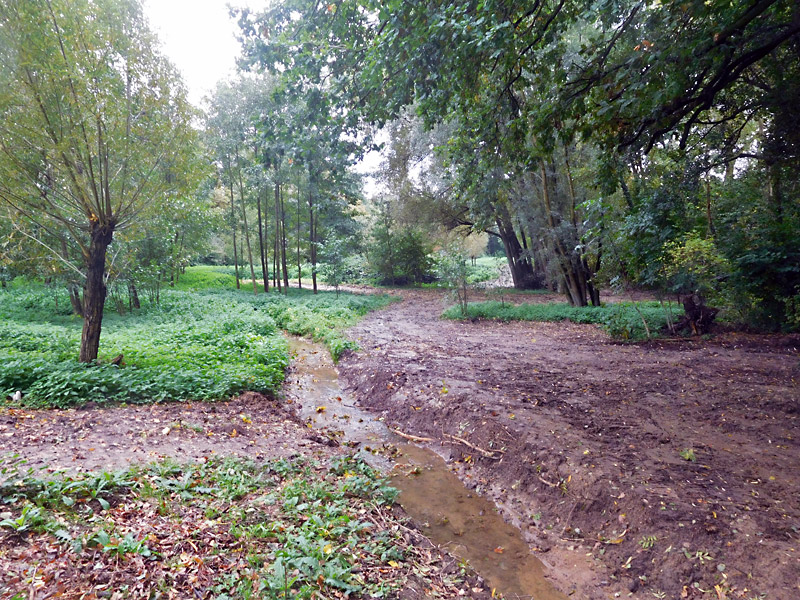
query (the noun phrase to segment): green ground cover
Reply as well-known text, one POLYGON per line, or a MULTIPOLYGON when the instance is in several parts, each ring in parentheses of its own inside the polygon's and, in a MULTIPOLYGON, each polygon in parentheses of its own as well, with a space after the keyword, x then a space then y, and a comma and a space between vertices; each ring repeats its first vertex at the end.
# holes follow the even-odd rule
MULTIPOLYGON (((667 324, 668 314, 666 306, 656 301, 612 303, 596 307, 579 307, 571 306, 567 303, 529 303, 515 304, 497 301, 468 303, 465 315, 457 305, 449 308, 442 314, 447 319, 483 319, 505 321, 543 321, 555 322, 567 320, 577 323, 599 324, 614 337, 621 339, 644 339, 649 335, 654 336, 667 324)), ((677 309, 674 305, 672 309, 673 315, 677 309)))
POLYGON ((93 596, 99 567, 111 574, 118 597, 156 597, 167 591, 191 598, 194 590, 202 590, 214 598, 281 598, 384 597, 405 584, 420 558, 403 538, 403 526, 389 508, 398 494, 364 462, 346 456, 320 465, 301 456, 293 460, 279 459, 261 463, 227 458, 184 464, 165 461, 112 473, 50 474, 43 478, 15 457, 0 458, 0 528, 6 547, 0 558, 5 575, 0 582, 0 596, 24 599, 34 587, 43 587, 54 593, 63 585, 73 594, 82 589, 93 596))
POLYGON ((25 405, 43 407, 66 407, 92 402, 98 403, 119 402, 141 403, 190 399, 197 400, 222 399, 245 390, 269 393, 279 389, 289 360, 287 344, 281 330, 313 338, 326 344, 335 358, 355 344, 344 337, 340 330, 354 323, 360 316, 389 302, 388 297, 325 293, 314 294, 292 289, 287 296, 274 293, 253 295, 252 291, 229 289, 220 285, 218 276, 208 277, 208 270, 188 271, 184 290, 162 290, 159 304, 144 304, 142 309, 120 316, 107 304, 100 349, 100 364, 89 366, 77 362, 82 320, 72 315, 66 292, 33 285, 17 285, 0 294, 0 400, 20 390, 25 405), (109 364, 120 353, 124 358, 124 367, 109 364), (188 292, 192 280, 196 287, 188 292))

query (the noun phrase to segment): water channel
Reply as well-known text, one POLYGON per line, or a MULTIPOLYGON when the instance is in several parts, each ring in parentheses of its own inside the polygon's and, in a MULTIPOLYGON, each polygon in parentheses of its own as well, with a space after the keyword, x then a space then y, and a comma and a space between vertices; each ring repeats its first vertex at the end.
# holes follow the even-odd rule
POLYGON ((293 358, 289 390, 302 418, 309 421, 315 430, 341 435, 343 441, 357 446, 365 460, 388 474, 394 487, 400 490, 398 502, 426 536, 461 559, 466 560, 487 582, 507 599, 566 600, 566 596, 556 590, 544 577, 544 566, 531 553, 519 530, 503 521, 494 504, 465 487, 456 475, 450 471, 442 457, 431 449, 410 444, 394 434, 380 421, 356 406, 354 399, 339 387, 337 372, 326 349, 320 345, 298 338, 289 338, 290 348, 293 358), (399 451, 393 454, 393 461, 369 450, 394 445, 399 451))

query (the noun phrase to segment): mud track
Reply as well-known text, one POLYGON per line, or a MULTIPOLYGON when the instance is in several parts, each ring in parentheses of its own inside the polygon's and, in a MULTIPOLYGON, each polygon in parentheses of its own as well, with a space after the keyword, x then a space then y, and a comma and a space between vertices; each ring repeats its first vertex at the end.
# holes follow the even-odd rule
POLYGON ((800 360, 798 336, 761 336, 727 333, 710 339, 617 344, 595 326, 560 323, 449 322, 438 318, 447 302, 439 292, 402 292, 405 301, 368 316, 349 333, 363 348, 339 363, 341 377, 363 406, 384 416, 388 424, 412 435, 430 437, 445 447, 462 479, 497 502, 506 518, 520 527, 563 591, 581 598, 610 598, 616 593, 637 598, 689 598, 795 600, 800 596, 800 360))

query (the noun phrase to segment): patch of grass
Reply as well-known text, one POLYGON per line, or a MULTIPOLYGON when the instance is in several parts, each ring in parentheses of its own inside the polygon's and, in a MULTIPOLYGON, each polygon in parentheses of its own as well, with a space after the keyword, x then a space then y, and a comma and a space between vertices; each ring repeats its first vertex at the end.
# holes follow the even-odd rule
POLYGON ((112 402, 144 403, 181 400, 216 400, 248 390, 272 394, 281 386, 289 360, 287 343, 280 329, 326 343, 335 359, 346 349, 355 349, 355 344, 344 337, 340 330, 355 323, 360 316, 389 303, 389 297, 325 293, 314 295, 307 291, 290 290, 289 296, 222 289, 208 289, 197 291, 163 290, 159 305, 144 304, 141 310, 122 316, 106 309, 98 363, 90 366, 77 362, 82 321, 77 317, 56 313, 52 290, 35 286, 0 292, 0 402, 20 391, 24 405, 39 407, 69 407, 91 402, 100 404, 112 402), (110 365, 111 358, 123 354, 125 366, 110 365))
POLYGON ((0 594, 26 593, 34 586, 47 596, 58 584, 77 594, 97 592, 99 570, 110 576, 116 590, 127 590, 130 597, 152 597, 164 589, 183 597, 193 597, 195 590, 210 590, 215 598, 371 598, 391 596, 412 577, 432 588, 431 556, 405 539, 405 525, 390 508, 398 492, 361 460, 342 456, 325 466, 302 457, 259 463, 235 459, 213 459, 203 463, 180 464, 164 461, 115 473, 59 474, 43 480, 16 457, 0 458, 0 511, 6 515, 0 526, 0 566, 4 573, 0 594), (92 493, 107 500, 103 506, 92 499, 92 493))
POLYGON ((644 339, 647 334, 643 321, 647 322, 651 335, 655 334, 666 324, 667 318, 663 307, 657 302, 618 303, 595 307, 575 307, 565 303, 551 303, 543 304, 525 303, 516 305, 494 301, 467 304, 467 314, 463 318, 458 307, 450 307, 443 313, 443 317, 451 319, 484 319, 506 321, 524 320, 531 321, 546 321, 555 322, 567 320, 577 323, 599 324, 614 337, 622 339, 644 339))
MULTIPOLYGON (((187 267, 185 271, 178 279, 175 289, 184 290, 209 289, 235 289, 236 280, 234 268, 225 266, 198 265, 198 266, 187 267)), ((247 272, 249 277, 249 269, 247 272)))
POLYGON ((506 264, 505 258, 487 256, 483 256, 476 259, 474 266, 469 260, 467 267, 467 273, 466 280, 468 285, 494 280, 498 277, 502 265, 506 264))
POLYGON ((354 295, 341 293, 338 297, 334 292, 321 292, 316 295, 292 289, 287 297, 292 301, 288 302, 277 295, 256 297, 251 300, 253 306, 263 310, 273 318, 280 328, 291 334, 309 337, 326 345, 335 361, 339 359, 346 349, 357 350, 357 345, 342 334, 340 330, 355 324, 361 316, 383 307, 396 300, 387 295, 354 295))

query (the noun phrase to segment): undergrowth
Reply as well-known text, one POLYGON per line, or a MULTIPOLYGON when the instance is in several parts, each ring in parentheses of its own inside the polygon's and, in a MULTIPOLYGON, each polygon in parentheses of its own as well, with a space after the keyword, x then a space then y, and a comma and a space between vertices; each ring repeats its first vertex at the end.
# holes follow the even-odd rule
POLYGON ((645 339, 648 335, 655 336, 666 325, 668 316, 663 306, 657 301, 616 303, 595 307, 577 307, 564 303, 530 303, 514 304, 496 301, 468 303, 465 315, 457 305, 447 309, 442 316, 451 319, 481 319, 505 321, 546 321, 555 322, 567 320, 577 323, 596 324, 604 328, 609 334, 618 339, 645 339))
POLYGON ((99 404, 114 402, 144 403, 190 399, 197 400, 222 399, 245 390, 270 393, 280 388, 288 361, 288 345, 280 330, 325 342, 335 359, 356 345, 344 337, 340 330, 354 323, 362 315, 389 302, 386 297, 325 293, 316 295, 292 289, 288 296, 223 289, 163 290, 159 304, 144 304, 142 309, 122 316, 106 305, 98 364, 88 366, 77 361, 82 320, 59 309, 70 304, 45 287, 25 286, 0 293, 0 401, 21 391, 23 404, 36 407, 67 407, 92 402, 99 404), (111 365, 112 359, 122 354, 124 366, 111 365))
POLYGON ((8 597, 47 585, 63 585, 73 594, 98 592, 98 573, 105 570, 124 597, 158 597, 163 589, 183 597, 193 597, 196 590, 209 591, 212 598, 280 598, 385 597, 404 584, 417 558, 402 536, 402 527, 389 509, 398 493, 363 462, 347 456, 332 460, 329 465, 316 464, 302 457, 259 463, 231 458, 184 464, 165 461, 112 473, 56 474, 43 480, 16 457, 0 458, 0 547, 1 595, 8 597))

